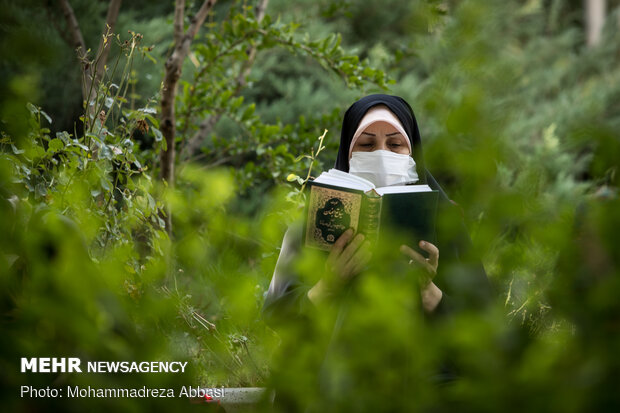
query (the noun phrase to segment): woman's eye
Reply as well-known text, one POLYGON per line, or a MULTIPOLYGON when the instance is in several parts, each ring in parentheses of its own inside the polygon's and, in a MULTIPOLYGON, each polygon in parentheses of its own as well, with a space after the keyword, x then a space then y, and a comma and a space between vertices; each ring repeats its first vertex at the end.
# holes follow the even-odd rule
POLYGON ((389 145, 392 147, 399 147, 403 145, 400 143, 390 143, 389 145))
POLYGON ((371 143, 361 143, 360 146, 363 147, 371 147, 374 145, 371 143))

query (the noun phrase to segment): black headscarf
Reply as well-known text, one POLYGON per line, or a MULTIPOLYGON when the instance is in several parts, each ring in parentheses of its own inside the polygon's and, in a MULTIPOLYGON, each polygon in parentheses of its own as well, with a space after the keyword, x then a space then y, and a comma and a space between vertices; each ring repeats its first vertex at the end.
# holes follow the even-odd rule
MULTIPOLYGON (((471 253, 471 242, 465 226, 461 224, 457 229, 451 228, 449 235, 442 232, 437 233, 437 244, 443 258, 437 274, 441 274, 450 269, 451 265, 458 263, 459 278, 454 277, 454 285, 444 279, 444 275, 438 275, 435 279, 445 295, 435 313, 447 313, 453 306, 460 307, 467 307, 466 303, 477 304, 487 303, 492 295, 492 288, 489 283, 484 269, 479 258, 471 253), (456 280, 463 279, 463 275, 468 273, 462 271, 469 271, 468 285, 456 280), (453 294, 456 299, 449 297, 453 294)), ((335 168, 345 172, 349 172, 349 149, 354 134, 367 111, 376 105, 384 105, 394 113, 402 124, 410 140, 420 184, 428 184, 431 188, 439 191, 441 204, 438 213, 444 217, 455 212, 454 204, 448 197, 429 171, 425 167, 419 130, 412 108, 405 100, 399 97, 382 94, 375 94, 364 97, 353 104, 345 113, 341 133, 341 139, 335 168)))
MULTIPOLYGON (((448 239, 444 239, 442 234, 438 234, 437 246, 441 252, 441 264, 438 269, 438 275, 433 279, 443 291, 443 297, 435 311, 436 315, 448 313, 461 306, 472 296, 471 302, 483 302, 479 297, 487 295, 490 287, 480 260, 476 258, 472 261, 468 252, 471 242, 463 224, 448 239), (453 282, 446 280, 444 275, 448 271, 458 275, 453 282), (471 270, 471 278, 469 283, 461 281, 467 278, 467 269, 471 270), (453 263, 463 263, 455 268, 453 263)), ((440 199, 447 208, 441 208, 454 210, 451 203, 439 185, 425 167, 419 130, 412 110, 408 103, 400 97, 381 94, 365 96, 353 104, 346 112, 343 121, 340 146, 335 168, 345 172, 349 172, 349 149, 354 134, 361 120, 369 109, 378 105, 385 105, 397 116, 410 140, 417 171, 420 181, 439 191, 441 195, 440 199)), ((292 264, 295 251, 301 250, 302 240, 302 227, 287 231, 282 251, 289 251, 285 257, 286 264, 282 264, 282 268, 289 267, 291 274, 284 272, 277 276, 277 268, 265 299, 263 314, 274 323, 283 315, 297 314, 315 310, 307 295, 308 290, 292 270, 292 264)), ((450 227, 451 232, 455 228, 450 227)))
POLYGON ((446 194, 425 167, 420 135, 416 119, 411 107, 402 97, 382 94, 374 94, 362 98, 351 105, 344 115, 341 133, 341 138, 335 168, 345 172, 349 172, 349 149, 353 136, 365 114, 373 107, 380 105, 384 105, 397 116, 409 138, 412 149, 412 156, 415 162, 420 184, 428 184, 431 188, 439 190, 444 200, 448 200, 446 194))

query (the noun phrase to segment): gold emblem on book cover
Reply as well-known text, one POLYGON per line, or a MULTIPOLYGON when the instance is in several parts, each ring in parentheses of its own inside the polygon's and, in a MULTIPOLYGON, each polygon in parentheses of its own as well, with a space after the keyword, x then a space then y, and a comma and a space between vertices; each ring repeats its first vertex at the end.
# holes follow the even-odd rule
POLYGON ((318 186, 312 186, 310 194, 308 213, 308 226, 306 232, 306 244, 323 249, 330 249, 332 244, 350 227, 357 231, 359 220, 363 194, 336 190, 318 186))

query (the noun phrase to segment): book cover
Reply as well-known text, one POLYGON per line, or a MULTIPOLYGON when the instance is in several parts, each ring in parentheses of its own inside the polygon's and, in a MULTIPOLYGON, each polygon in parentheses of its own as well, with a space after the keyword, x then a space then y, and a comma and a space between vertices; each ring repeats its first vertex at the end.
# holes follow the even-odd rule
POLYGON ((435 218, 439 191, 430 190, 427 186, 417 185, 377 188, 372 188, 368 190, 348 188, 316 181, 309 181, 309 194, 305 212, 304 241, 305 246, 329 251, 334 242, 349 228, 362 233, 372 242, 381 242, 382 237, 390 228, 404 234, 413 247, 422 239, 435 243, 435 218))

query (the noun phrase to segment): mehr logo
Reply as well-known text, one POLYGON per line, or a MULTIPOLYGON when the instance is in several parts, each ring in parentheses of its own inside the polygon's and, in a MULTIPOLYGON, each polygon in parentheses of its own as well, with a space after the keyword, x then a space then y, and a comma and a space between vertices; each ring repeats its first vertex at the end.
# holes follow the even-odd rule
POLYGON ((82 372, 80 365, 80 358, 75 358, 21 358, 21 372, 24 373, 29 371, 32 372, 37 373, 76 372, 82 372))

